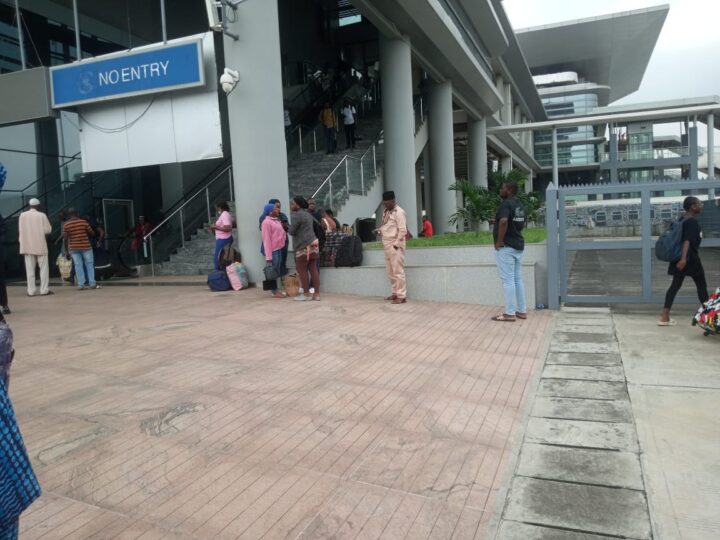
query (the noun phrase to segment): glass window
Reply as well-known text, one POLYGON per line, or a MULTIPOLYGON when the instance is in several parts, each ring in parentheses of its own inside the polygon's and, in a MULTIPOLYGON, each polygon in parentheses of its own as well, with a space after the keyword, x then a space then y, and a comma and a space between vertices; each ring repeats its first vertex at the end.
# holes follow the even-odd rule
POLYGON ((620 210, 615 210, 613 211, 612 212, 611 217, 613 221, 622 221, 622 211, 620 210))
POLYGON ((639 220, 639 211, 637 210, 630 210, 628 213, 628 219, 632 221, 636 221, 639 220))

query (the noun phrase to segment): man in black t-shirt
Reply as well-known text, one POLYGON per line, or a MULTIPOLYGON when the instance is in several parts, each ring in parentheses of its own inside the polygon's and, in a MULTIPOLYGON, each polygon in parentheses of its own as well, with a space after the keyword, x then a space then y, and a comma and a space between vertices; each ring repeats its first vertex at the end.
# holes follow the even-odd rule
POLYGON ((703 209, 703 203, 696 197, 690 196, 685 198, 683 205, 685 214, 682 220, 681 259, 669 263, 668 274, 673 276, 673 280, 667 291, 663 310, 659 321, 657 322, 658 326, 672 326, 676 324, 670 317, 670 311, 676 295, 680 289, 686 276, 691 277, 695 283, 700 304, 704 304, 709 298, 704 270, 699 255, 699 248, 702 240, 700 223, 697 219, 703 209))
POLYGON ((524 284, 522 278, 522 262, 524 251, 524 239, 521 232, 525 224, 525 216, 524 209, 517 197, 518 185, 513 182, 506 182, 501 185, 500 194, 502 202, 496 214, 493 235, 496 253, 496 261, 505 296, 505 310, 503 314, 493 317, 492 320, 500 322, 513 322, 517 319, 527 319, 527 311, 524 284))

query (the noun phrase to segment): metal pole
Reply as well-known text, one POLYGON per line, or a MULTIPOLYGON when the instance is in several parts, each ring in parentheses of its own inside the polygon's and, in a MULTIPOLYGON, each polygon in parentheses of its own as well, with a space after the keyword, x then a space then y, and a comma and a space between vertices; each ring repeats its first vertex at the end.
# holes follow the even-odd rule
POLYGON ((77 4, 77 0, 73 0, 74 25, 75 27, 76 51, 77 53, 76 58, 79 62, 82 58, 81 42, 80 35, 79 20, 79 16, 77 4))
POLYGON ((151 268, 151 274, 154 278, 155 276, 154 255, 153 242, 153 240, 152 235, 149 240, 150 248, 151 268))
POLYGON ((707 162, 708 178, 714 179, 715 175, 715 163, 714 140, 714 113, 709 113, 707 117, 707 162))
POLYGON ((652 297, 652 234, 651 211, 651 193, 649 189, 643 189, 641 192, 641 230, 642 246, 641 250, 642 264, 642 296, 644 300, 651 301, 652 297))
POLYGON ((160 0, 161 17, 163 44, 167 44, 167 34, 166 19, 165 0, 160 0))
POLYGON ((374 175, 375 179, 377 179, 377 175, 376 156, 376 149, 374 143, 372 148, 373 152, 373 165, 374 175))
POLYGON ((333 202, 332 183, 332 177, 329 182, 329 186, 330 204, 329 204, 331 211, 333 208, 333 202))
POLYGON ((17 21, 18 34, 19 46, 21 63, 21 67, 24 71, 26 68, 26 60, 24 46, 24 39, 22 27, 22 23, 21 14, 19 6, 19 0, 15 0, 16 19, 17 21))
POLYGON ((184 228, 184 208, 181 208, 179 213, 180 219, 180 225, 181 239, 182 247, 185 247, 184 228))
POLYGON ((316 152, 317 152, 317 147, 316 132, 316 128, 314 128, 313 131, 313 151, 316 152))
POLYGON ((228 169, 228 175, 229 187, 228 200, 232 201, 233 199, 233 193, 232 178, 231 169, 228 169))
POLYGON ((364 168, 362 160, 361 160, 360 164, 361 182, 361 194, 365 195, 364 178, 364 168))
POLYGON ((210 206, 210 202, 209 189, 207 188, 205 189, 206 199, 207 211, 208 223, 210 223, 212 218, 211 213, 210 206))
POLYGON ((547 265, 548 287, 548 307, 551 309, 558 309, 560 304, 559 292, 558 287, 559 283, 559 263, 558 228, 558 193, 556 184, 550 184, 546 191, 546 217, 547 239, 547 265))
POLYGON ((349 161, 347 157, 345 157, 345 165, 346 183, 347 191, 349 197, 350 191, 349 168, 349 161))
POLYGON ((302 140, 302 125, 299 125, 298 127, 299 139, 299 153, 301 154, 303 153, 302 140))
POLYGON ((553 128, 552 131, 552 180, 556 187, 558 187, 559 183, 558 161, 557 136, 557 128, 553 128))
POLYGON ((231 200, 235 201, 234 195, 234 191, 233 174, 232 168, 228 169, 228 170, 230 182, 230 190, 231 200))

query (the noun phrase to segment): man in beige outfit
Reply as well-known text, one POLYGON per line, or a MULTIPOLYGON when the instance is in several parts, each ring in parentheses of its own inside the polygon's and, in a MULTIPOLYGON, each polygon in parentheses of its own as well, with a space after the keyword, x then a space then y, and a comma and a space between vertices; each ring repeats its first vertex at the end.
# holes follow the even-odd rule
POLYGON ((54 294, 49 289, 49 270, 48 251, 46 238, 52 231, 51 225, 46 215, 39 210, 40 203, 39 199, 34 198, 29 201, 30 209, 19 216, 19 234, 20 254, 24 255, 27 280, 27 294, 34 297, 37 293, 35 277, 35 269, 38 265, 40 269, 40 296, 54 294))
POLYGON ((404 267, 407 227, 405 211, 396 204, 394 191, 388 191, 383 194, 383 202, 384 210, 381 227, 375 231, 377 235, 382 237, 383 246, 385 255, 386 269, 391 286, 392 295, 384 299, 396 304, 406 303, 406 283, 404 267))

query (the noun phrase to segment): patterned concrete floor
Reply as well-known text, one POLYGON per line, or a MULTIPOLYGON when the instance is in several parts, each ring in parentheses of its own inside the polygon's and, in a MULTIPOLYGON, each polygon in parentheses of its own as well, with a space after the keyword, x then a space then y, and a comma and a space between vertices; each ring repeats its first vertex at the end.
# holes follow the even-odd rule
POLYGON ((550 312, 533 312, 529 320, 508 325, 489 321, 496 308, 451 304, 415 303, 392 307, 377 299, 328 295, 321 302, 303 303, 269 299, 258 290, 214 294, 201 287, 115 287, 83 292, 58 288, 52 297, 27 298, 22 288, 12 288, 9 321, 15 333, 16 356, 10 391, 44 494, 21 519, 21 538, 173 539, 250 538, 482 538, 494 506, 494 495, 505 481, 511 435, 520 422, 528 382, 545 353, 550 312))

